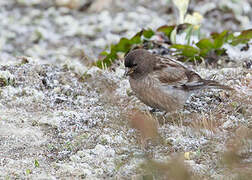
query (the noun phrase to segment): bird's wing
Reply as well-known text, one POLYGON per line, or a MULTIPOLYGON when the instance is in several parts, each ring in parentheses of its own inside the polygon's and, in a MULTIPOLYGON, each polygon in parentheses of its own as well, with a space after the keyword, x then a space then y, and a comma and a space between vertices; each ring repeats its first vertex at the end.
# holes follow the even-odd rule
POLYGON ((165 86, 166 85, 172 85, 176 87, 185 87, 186 85, 191 86, 202 84, 202 79, 197 73, 183 65, 183 64, 177 61, 170 58, 166 58, 157 56, 158 59, 153 71, 152 74, 153 77, 159 80, 160 83, 165 86))
POLYGON ((233 90, 233 88, 221 84, 213 80, 207 80, 203 79, 195 72, 191 69, 187 68, 186 66, 179 62, 170 58, 166 58, 158 56, 155 58, 158 58, 155 65, 154 70, 150 75, 163 86, 171 86, 175 88, 191 91, 189 90, 198 90, 204 88, 216 88, 220 89, 233 90))

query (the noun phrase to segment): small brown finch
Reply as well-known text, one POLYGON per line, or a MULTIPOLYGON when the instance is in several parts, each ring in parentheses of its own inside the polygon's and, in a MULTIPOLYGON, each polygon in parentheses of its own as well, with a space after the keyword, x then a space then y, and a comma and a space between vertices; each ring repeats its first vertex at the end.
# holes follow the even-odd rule
POLYGON ((175 111, 183 107, 186 101, 190 96, 194 92, 206 88, 216 88, 223 89, 232 90, 232 88, 222 85, 215 81, 202 79, 198 74, 181 63, 177 61, 170 58, 167 58, 152 54, 146 50, 142 49, 137 49, 129 52, 125 58, 125 67, 127 68, 126 73, 129 77, 129 81, 132 89, 140 100, 147 105, 155 109, 159 109, 164 111, 169 112, 175 111))

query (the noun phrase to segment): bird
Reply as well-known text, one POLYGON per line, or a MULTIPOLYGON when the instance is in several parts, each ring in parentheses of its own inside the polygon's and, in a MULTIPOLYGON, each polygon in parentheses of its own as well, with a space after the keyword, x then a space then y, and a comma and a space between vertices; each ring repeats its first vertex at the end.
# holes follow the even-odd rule
POLYGON ((221 84, 216 81, 203 79, 200 75, 193 70, 184 65, 183 63, 173 59, 165 57, 150 53, 148 50, 142 49, 135 49, 137 50, 132 50, 126 55, 124 59, 125 71, 125 75, 129 76, 129 80, 131 88, 135 94, 137 98, 141 100, 145 104, 149 106, 154 109, 158 109, 167 112, 172 112, 177 110, 182 109, 187 100, 193 93, 203 89, 210 88, 224 89, 229 90, 233 90, 231 87, 221 84))

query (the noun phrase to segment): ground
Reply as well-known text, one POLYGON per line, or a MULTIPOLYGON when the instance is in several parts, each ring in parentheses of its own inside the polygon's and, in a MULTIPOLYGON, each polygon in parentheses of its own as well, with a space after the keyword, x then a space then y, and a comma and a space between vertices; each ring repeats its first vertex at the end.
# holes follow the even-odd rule
MULTIPOLYGON (((117 66, 109 70, 102 70, 89 64, 97 58, 98 51, 104 48, 108 44, 115 42, 122 36, 130 36, 144 26, 157 27, 173 17, 165 14, 164 2, 160 1, 161 8, 156 5, 142 1, 137 5, 136 10, 127 11, 136 5, 130 1, 124 4, 115 4, 118 15, 114 19, 110 9, 105 9, 98 12, 84 12, 63 8, 57 8, 49 3, 42 6, 24 4, 20 1, 1 2, 0 20, 3 31, 0 41, 1 46, 0 59, 0 117, 0 179, 142 179, 146 178, 165 179, 196 179, 200 178, 209 179, 250 179, 252 166, 252 73, 249 67, 244 67, 240 56, 231 64, 221 61, 219 68, 206 67, 202 64, 193 67, 201 76, 207 79, 214 79, 235 89, 235 91, 208 89, 193 95, 187 102, 182 110, 178 112, 165 114, 161 112, 149 113, 149 108, 136 98, 130 88, 127 78, 123 76, 124 72, 123 62, 118 60, 117 66), (141 19, 141 23, 137 23, 136 19, 141 19), (18 56, 32 56, 27 58, 18 56), (89 60, 85 59, 87 53, 89 60)), ((240 19, 244 18, 239 14, 240 19)))

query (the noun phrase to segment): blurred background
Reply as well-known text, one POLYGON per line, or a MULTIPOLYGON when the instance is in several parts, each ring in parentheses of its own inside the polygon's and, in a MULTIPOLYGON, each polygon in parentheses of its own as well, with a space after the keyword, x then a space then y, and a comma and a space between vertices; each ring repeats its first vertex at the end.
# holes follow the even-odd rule
MULTIPOLYGON (((19 56, 29 56, 34 58, 38 58, 41 63, 48 63, 63 64, 67 62, 75 66, 83 64, 88 59, 92 61, 97 60, 100 52, 113 43, 117 43, 121 37, 131 37, 143 28, 151 28, 154 30, 163 25, 171 25, 177 23, 179 14, 171 0, 158 0, 154 1, 148 0, 126 0, 128 1, 120 0, 9 0, 7 1, 0 1, 0 64, 7 64, 15 60, 19 56)), ((215 0, 211 1, 205 0, 191 0, 186 14, 199 13, 203 18, 201 24, 201 33, 206 35, 212 32, 221 32, 225 30, 239 31, 251 28, 252 11, 251 10, 252 3, 248 0, 215 0)))

